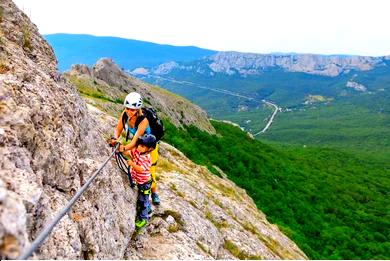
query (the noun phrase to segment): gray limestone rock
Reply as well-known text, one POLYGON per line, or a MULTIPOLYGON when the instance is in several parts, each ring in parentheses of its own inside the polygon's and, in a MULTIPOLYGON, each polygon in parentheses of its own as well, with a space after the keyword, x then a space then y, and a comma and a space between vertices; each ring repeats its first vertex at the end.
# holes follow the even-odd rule
MULTIPOLYGON (((85 182, 110 153, 98 128, 97 120, 89 114, 86 106, 75 87, 57 79, 56 62, 52 49, 39 34, 38 30, 18 8, 9 0, 0 1, 0 6, 3 11, 1 25, 1 58, 2 70, 0 74, 0 152, 2 156, 0 163, 0 248, 0 258, 16 258, 31 242, 43 228, 85 182)), ((134 227, 133 222, 135 214, 135 193, 128 189, 115 165, 111 161, 93 184, 72 209, 71 213, 63 218, 50 237, 38 250, 35 255, 41 259, 64 258, 68 259, 99 258, 117 259, 122 257, 134 227)))

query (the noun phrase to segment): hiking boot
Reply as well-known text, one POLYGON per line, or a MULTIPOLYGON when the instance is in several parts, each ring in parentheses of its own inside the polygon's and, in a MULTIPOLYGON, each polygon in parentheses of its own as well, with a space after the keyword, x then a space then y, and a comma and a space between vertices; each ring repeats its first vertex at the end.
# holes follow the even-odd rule
POLYGON ((135 225, 136 229, 138 230, 144 227, 147 223, 148 222, 144 219, 138 219, 140 220, 136 220, 135 225))
POLYGON ((160 200, 158 195, 156 194, 158 193, 152 193, 152 201, 154 205, 160 205, 160 200))

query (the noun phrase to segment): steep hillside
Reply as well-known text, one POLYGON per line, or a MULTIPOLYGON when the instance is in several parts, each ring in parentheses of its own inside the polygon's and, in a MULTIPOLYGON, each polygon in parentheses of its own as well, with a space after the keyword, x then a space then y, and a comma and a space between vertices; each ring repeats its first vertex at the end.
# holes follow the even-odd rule
MULTIPOLYGON (((101 136, 110 135, 117 119, 101 110, 84 102, 73 85, 69 84, 56 70, 55 58, 51 48, 39 34, 37 29, 19 9, 9 0, 2 0, 0 4, 0 46, 1 50, 0 75, 0 150, 2 157, 0 163, 0 255, 1 259, 18 257, 23 248, 27 247, 43 228, 86 181, 111 152, 101 136)), ((113 160, 108 163, 100 175, 76 203, 34 255, 38 259, 100 259, 147 258, 171 259, 176 258, 233 259, 237 258, 302 259, 307 258, 298 248, 260 213, 246 193, 231 182, 217 177, 206 169, 191 162, 178 151, 162 142, 160 164, 160 192, 163 202, 159 209, 155 209, 150 223, 144 232, 138 235, 134 233, 136 191, 129 188, 127 178, 119 172, 113 160)), ((158 95, 154 97, 157 105, 158 95)))
POLYGON ((188 61, 197 59, 214 54, 216 51, 189 46, 175 46, 158 44, 142 41, 112 37, 105 37, 88 35, 66 34, 53 34, 43 36, 54 49, 56 56, 59 61, 59 67, 60 71, 64 71, 70 69, 72 64, 86 64, 91 67, 100 57, 109 57, 116 61, 120 67, 128 70, 132 70, 138 67, 148 67, 155 66, 162 63, 170 61, 188 61))

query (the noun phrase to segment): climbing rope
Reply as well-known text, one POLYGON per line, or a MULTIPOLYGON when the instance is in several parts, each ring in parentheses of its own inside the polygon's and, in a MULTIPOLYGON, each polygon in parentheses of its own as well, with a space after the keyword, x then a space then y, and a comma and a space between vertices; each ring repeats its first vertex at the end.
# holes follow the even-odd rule
POLYGON ((135 184, 133 180, 132 179, 130 172, 130 165, 129 167, 126 163, 126 160, 123 155, 122 153, 118 152, 115 153, 115 158, 118 166, 121 171, 128 177, 130 184, 130 185, 133 189, 135 186, 135 184))
POLYGON ((111 154, 107 159, 100 167, 92 176, 78 191, 73 197, 67 204, 57 215, 52 221, 52 222, 47 225, 46 226, 28 248, 24 250, 22 254, 17 258, 19 260, 26 259, 32 255, 32 254, 38 247, 47 237, 53 229, 61 219, 70 209, 81 195, 87 189, 94 179, 98 176, 99 172, 103 169, 112 156, 116 153, 116 150, 120 144, 119 141, 113 150, 111 154))

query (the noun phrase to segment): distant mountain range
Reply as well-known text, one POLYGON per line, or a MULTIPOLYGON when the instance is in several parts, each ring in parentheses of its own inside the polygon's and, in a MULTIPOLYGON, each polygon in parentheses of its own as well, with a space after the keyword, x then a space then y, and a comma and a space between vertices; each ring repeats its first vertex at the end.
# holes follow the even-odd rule
POLYGON ((219 73, 247 75, 257 75, 269 70, 280 69, 290 72, 300 72, 333 77, 352 70, 365 71, 384 65, 390 60, 390 56, 377 57, 340 55, 319 55, 313 54, 279 53, 263 54, 232 52, 221 52, 190 46, 185 47, 159 44, 149 42, 113 37, 106 37, 81 34, 51 34, 43 36, 53 48, 57 58, 59 70, 64 71, 70 69, 72 64, 86 64, 90 66, 103 57, 111 58, 122 68, 127 71, 132 71, 136 74, 146 74, 150 73, 165 74, 171 70, 179 68, 187 70, 194 70, 199 73, 219 73))
POLYGON ((148 70, 144 68, 138 68, 131 73, 135 75, 140 74, 145 75, 149 73, 160 75, 170 74, 174 70, 194 71, 194 73, 207 74, 212 76, 216 73, 223 73, 229 75, 239 75, 244 76, 255 75, 259 75, 271 70, 282 70, 288 72, 301 72, 310 74, 334 77, 352 70, 361 71, 368 71, 381 66, 385 66, 390 63, 390 56, 379 57, 359 56, 333 55, 295 54, 262 54, 231 52, 219 52, 215 54, 196 61, 186 62, 168 62, 155 67, 148 70))
MULTIPOLYGON (((219 52, 213 55, 192 61, 182 62, 167 62, 151 68, 137 68, 129 73, 150 83, 162 86, 189 99, 198 104, 209 112, 213 108, 222 106, 221 99, 231 98, 231 95, 226 97, 219 94, 212 100, 206 99, 211 97, 210 91, 214 92, 222 89, 259 100, 264 99, 270 99, 284 106, 295 106, 304 102, 308 95, 320 95, 328 97, 334 97, 352 95, 361 92, 381 92, 385 89, 390 77, 390 56, 377 57, 361 56, 332 55, 294 54, 261 54, 230 52, 219 52)), ((237 104, 232 107, 238 108, 243 105, 237 104)), ((228 103, 225 112, 232 104, 228 103)))
POLYGON ((90 66, 96 63, 97 60, 103 57, 107 57, 111 58, 121 67, 127 70, 131 70, 138 67, 152 67, 168 61, 189 61, 199 59, 203 57, 213 55, 216 51, 190 46, 184 46, 186 47, 157 44, 149 42, 112 37, 105 37, 80 34, 52 34, 43 36, 53 48, 58 61, 58 66, 60 71, 64 71, 70 69, 72 64, 86 64, 90 66))

